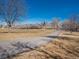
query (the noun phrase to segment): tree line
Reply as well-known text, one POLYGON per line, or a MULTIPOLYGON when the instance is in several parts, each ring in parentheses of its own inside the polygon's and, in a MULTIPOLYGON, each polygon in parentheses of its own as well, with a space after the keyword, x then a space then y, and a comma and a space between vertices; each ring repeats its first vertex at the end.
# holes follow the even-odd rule
MULTIPOLYGON (((20 21, 20 18, 25 15, 26 11, 26 7, 24 2, 27 0, 0 0, 0 21, 4 21, 7 25, 8 27, 12 27, 14 25, 12 24, 16 24, 14 23, 20 21)), ((54 18, 50 24, 52 24, 50 26, 52 27, 50 28, 59 29, 70 31, 79 31, 79 15, 75 15, 71 16, 68 20, 66 20, 63 22, 61 22, 59 18, 54 18)), ((46 28, 47 22, 42 22, 41 25, 42 27, 46 28)), ((33 26, 33 27, 37 28, 34 26, 33 26)))
POLYGON ((79 31, 79 15, 75 15, 71 16, 68 20, 65 20, 62 24, 62 28, 63 30, 72 31, 79 31))
POLYGON ((52 27, 55 29, 59 29, 69 31, 74 32, 72 31, 77 31, 75 32, 79 31, 79 15, 75 14, 77 15, 74 15, 70 17, 66 20, 62 22, 61 21, 59 18, 52 19, 54 20, 51 22, 52 27))

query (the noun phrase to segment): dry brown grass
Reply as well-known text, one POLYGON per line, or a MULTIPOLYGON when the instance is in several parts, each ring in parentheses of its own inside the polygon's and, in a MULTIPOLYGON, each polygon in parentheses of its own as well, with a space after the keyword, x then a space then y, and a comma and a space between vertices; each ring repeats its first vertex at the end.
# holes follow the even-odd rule
POLYGON ((0 40, 6 40, 18 38, 24 38, 31 37, 44 36, 48 34, 53 32, 53 30, 51 29, 0 29, 0 40))
POLYGON ((63 34, 61 34, 58 38, 57 36, 56 40, 54 40, 50 43, 39 48, 35 50, 31 51, 27 53, 26 52, 22 54, 15 58, 13 59, 79 59, 79 36, 75 36, 75 35, 79 35, 78 31, 77 34, 75 31, 73 34, 69 35, 66 35, 71 33, 67 32, 63 32, 63 34), (76 39, 76 37, 77 37, 77 38, 76 39))

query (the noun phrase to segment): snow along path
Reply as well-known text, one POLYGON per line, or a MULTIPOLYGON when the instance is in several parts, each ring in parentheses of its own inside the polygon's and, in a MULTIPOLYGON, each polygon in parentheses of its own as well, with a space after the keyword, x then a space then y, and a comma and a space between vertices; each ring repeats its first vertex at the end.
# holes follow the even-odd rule
POLYGON ((30 49, 34 49, 40 47, 42 45, 44 45, 50 42, 55 38, 52 37, 56 36, 60 36, 59 35, 61 31, 57 31, 53 32, 54 33, 47 35, 49 36, 43 37, 39 37, 27 39, 28 38, 22 39, 16 39, 16 41, 9 41, 5 42, 7 41, 3 42, 5 41, 1 42, 0 43, 0 59, 5 59, 9 56, 11 56, 15 55, 24 51, 29 51, 30 49), (50 38, 51 37, 53 38, 50 38), (1 47, 2 47, 2 48, 1 49, 1 47))
POLYGON ((15 40, 9 41, 0 41, 0 46, 6 47, 10 47, 11 45, 11 43, 20 42, 25 43, 29 42, 28 43, 27 45, 31 47, 38 47, 39 46, 47 43, 54 39, 53 36, 58 36, 60 33, 60 31, 56 31, 52 33, 45 37, 41 37, 29 38, 20 38, 15 40), (49 36, 53 37, 51 38, 47 36, 49 36))
MULTIPOLYGON (((50 42, 54 39, 56 38, 51 38, 49 37, 54 37, 59 35, 60 31, 57 31, 45 37, 40 37, 33 39, 29 41, 28 42, 27 46, 31 48, 35 48, 40 46, 43 45, 44 45, 50 42)), ((22 41, 21 40, 21 42, 22 42, 22 41)), ((24 42, 25 42, 25 41, 24 40, 24 42)))

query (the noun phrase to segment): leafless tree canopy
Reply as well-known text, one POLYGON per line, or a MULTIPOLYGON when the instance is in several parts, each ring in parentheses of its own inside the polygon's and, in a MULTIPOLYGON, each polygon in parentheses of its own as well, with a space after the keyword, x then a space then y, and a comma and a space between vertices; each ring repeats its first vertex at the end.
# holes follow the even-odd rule
POLYGON ((51 23, 52 27, 54 28, 58 28, 60 20, 59 18, 54 18, 52 22, 51 23))
POLYGON ((24 15, 25 11, 25 7, 24 3, 25 5, 24 0, 0 0, 0 16, 2 17, 9 27, 11 27, 15 22, 19 20, 20 17, 24 15))
POLYGON ((79 29, 79 16, 77 15, 75 15, 71 17, 67 20, 63 22, 62 27, 63 29, 71 31, 78 31, 79 29))

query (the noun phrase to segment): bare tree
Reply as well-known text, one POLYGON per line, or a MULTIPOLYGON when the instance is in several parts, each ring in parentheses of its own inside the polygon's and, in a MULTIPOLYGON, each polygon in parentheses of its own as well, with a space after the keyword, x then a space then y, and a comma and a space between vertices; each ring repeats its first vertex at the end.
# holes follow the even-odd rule
POLYGON ((72 32, 73 30, 74 32, 75 26, 75 22, 72 20, 67 20, 63 22, 62 27, 63 30, 67 30, 72 32))
POLYGON ((74 28, 76 32, 77 30, 78 32, 79 26, 79 15, 74 15, 69 19, 71 20, 75 23, 73 25, 76 27, 74 28))
POLYGON ((12 27, 13 24, 20 19, 20 17, 24 15, 25 13, 25 6, 24 8, 25 4, 24 6, 24 0, 6 0, 8 1, 4 0, 0 0, 0 14, 1 16, 7 24, 8 27, 12 27), (3 2, 4 1, 6 2, 3 2))
POLYGON ((52 22, 51 23, 52 28, 57 29, 59 28, 59 24, 60 20, 59 18, 54 18, 52 22))
POLYGON ((62 27, 64 30, 68 30, 72 32, 73 31, 78 31, 79 27, 79 16, 77 15, 75 15, 71 17, 67 20, 63 22, 62 27))

